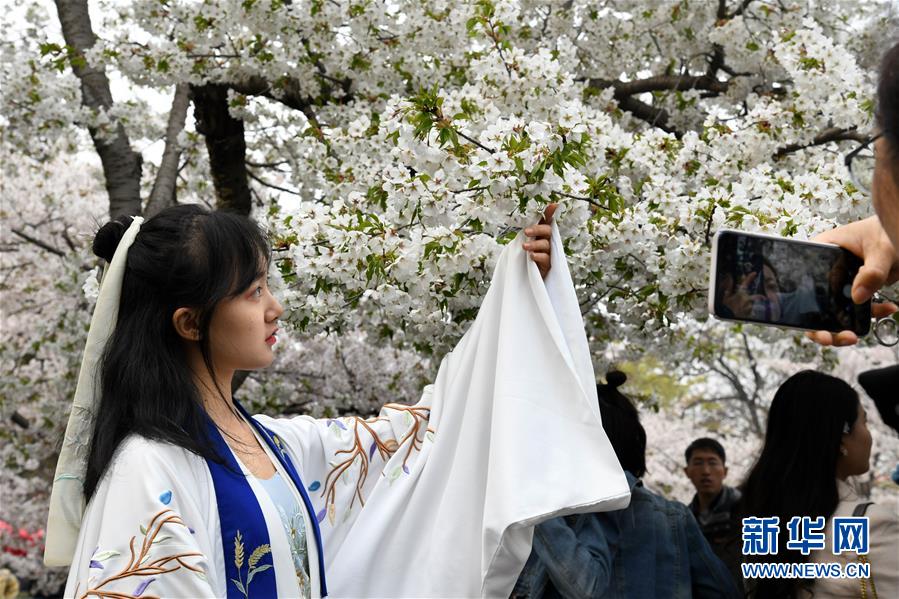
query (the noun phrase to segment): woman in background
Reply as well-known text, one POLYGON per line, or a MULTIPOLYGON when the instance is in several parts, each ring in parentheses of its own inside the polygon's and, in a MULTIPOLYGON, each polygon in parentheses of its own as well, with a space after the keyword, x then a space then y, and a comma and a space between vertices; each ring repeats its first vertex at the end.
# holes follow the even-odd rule
POLYGON ((865 557, 871 568, 871 579, 833 578, 804 579, 790 578, 746 579, 746 586, 751 598, 774 599, 849 597, 899 597, 899 513, 895 505, 866 504, 860 500, 846 479, 868 472, 872 441, 867 425, 867 415, 855 390, 843 380, 815 371, 802 371, 787 379, 777 391, 770 407, 764 443, 761 453, 741 489, 742 498, 737 510, 741 518, 779 517, 778 547, 774 555, 746 556, 746 561, 787 563, 817 562, 846 564, 860 560, 854 552, 833 555, 833 518, 857 514, 869 517, 870 553, 865 557), (788 522, 796 517, 824 518, 825 546, 807 555, 785 548, 789 539, 788 522))

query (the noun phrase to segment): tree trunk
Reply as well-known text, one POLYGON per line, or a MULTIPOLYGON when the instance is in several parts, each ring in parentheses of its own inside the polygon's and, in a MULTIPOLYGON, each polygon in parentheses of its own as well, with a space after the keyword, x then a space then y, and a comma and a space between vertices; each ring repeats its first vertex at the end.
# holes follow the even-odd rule
MULTIPOLYGON (((139 215, 141 211, 140 186, 142 163, 141 155, 132 150, 129 140, 122 125, 118 123, 115 129, 115 138, 103 139, 95 128, 88 129, 102 164, 110 205, 110 218, 125 215, 139 215)), ((84 61, 84 53, 94 45, 96 37, 93 32, 86 0, 55 0, 65 42, 74 52, 72 59, 72 69, 81 82, 82 104, 94 112, 108 111, 113 103, 108 79, 103 70, 89 65, 84 61)))
POLYGON ((191 86, 197 130, 204 135, 209 156, 211 174, 216 194, 218 209, 249 215, 251 207, 251 199, 245 160, 246 149, 243 121, 235 119, 229 114, 227 100, 227 86, 219 84, 206 84, 201 86, 191 86))
POLYGON ((165 147, 158 172, 145 209, 146 216, 151 217, 163 209, 176 203, 176 186, 181 152, 178 143, 178 137, 184 128, 187 110, 190 103, 189 94, 189 86, 185 83, 179 83, 176 87, 168 120, 165 137, 165 147))

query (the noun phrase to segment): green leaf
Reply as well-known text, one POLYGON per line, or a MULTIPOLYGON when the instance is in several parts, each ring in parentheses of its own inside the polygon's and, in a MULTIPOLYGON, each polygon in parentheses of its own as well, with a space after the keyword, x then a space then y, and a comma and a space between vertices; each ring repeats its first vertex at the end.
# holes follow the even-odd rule
POLYGON ((357 71, 364 71, 370 69, 371 63, 366 57, 365 53, 360 52, 353 55, 350 62, 350 69, 357 71))
POLYGON ((113 550, 109 550, 98 553, 91 559, 101 562, 120 555, 120 552, 113 550))
POLYGON ((41 56, 45 56, 48 54, 52 53, 56 54, 62 51, 62 48, 58 44, 54 43, 42 43, 39 47, 41 56))
POLYGON ((270 563, 265 565, 251 569, 249 573, 247 581, 247 585, 249 585, 253 578, 256 574, 267 570, 273 567, 270 563))
POLYGON ((198 31, 202 32, 208 29, 213 25, 213 21, 201 15, 197 15, 193 18, 195 27, 198 31))

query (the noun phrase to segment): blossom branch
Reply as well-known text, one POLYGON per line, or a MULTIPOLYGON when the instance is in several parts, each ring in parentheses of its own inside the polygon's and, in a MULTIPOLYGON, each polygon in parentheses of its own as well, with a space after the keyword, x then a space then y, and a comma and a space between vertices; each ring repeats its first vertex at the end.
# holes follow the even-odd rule
POLYGON ((810 143, 805 144, 793 143, 778 149, 773 156, 776 160, 789 154, 809 148, 822 145, 833 142, 844 141, 850 141, 864 142, 870 138, 866 135, 853 128, 846 129, 833 127, 835 128, 829 128, 816 135, 810 143))
POLYGON ((89 596, 102 597, 129 597, 133 595, 124 595, 116 591, 102 589, 107 585, 117 581, 136 576, 143 577, 170 573, 183 568, 199 573, 203 573, 203 569, 187 563, 183 559, 193 557, 203 557, 203 553, 195 552, 184 552, 163 556, 148 562, 149 553, 163 527, 167 525, 178 525, 186 527, 182 519, 171 510, 167 509, 156 514, 147 527, 140 549, 139 553, 135 553, 135 537, 131 538, 129 545, 130 557, 124 568, 116 574, 105 579, 95 587, 88 589, 81 595, 82 599, 89 596), (178 565, 168 565, 173 561, 178 565))
POLYGON ((493 154, 497 151, 482 144, 476 140, 462 132, 453 125, 447 125, 452 128, 459 137, 461 137, 467 141, 491 154, 493 154))
POLYGON ((550 195, 556 195, 572 199, 586 202, 598 209, 605 211, 609 211, 611 209, 609 207, 603 205, 592 198, 584 196, 578 196, 571 194, 558 191, 552 191, 550 195))
POLYGON ((247 169, 247 175, 252 179, 256 181, 262 185, 270 188, 297 196, 303 195, 298 191, 276 185, 268 182, 264 180, 253 172, 251 169, 247 169))

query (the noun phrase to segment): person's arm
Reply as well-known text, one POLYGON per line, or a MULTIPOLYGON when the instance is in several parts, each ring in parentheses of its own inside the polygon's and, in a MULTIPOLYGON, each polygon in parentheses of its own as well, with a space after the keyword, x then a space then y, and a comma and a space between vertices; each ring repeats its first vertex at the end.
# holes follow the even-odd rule
POLYGON ((564 598, 571 599, 601 596, 608 587, 611 579, 612 564, 617 550, 620 528, 618 512, 604 512, 579 516, 584 526, 576 533, 566 522, 564 518, 555 518, 539 524, 534 530, 533 549, 546 567, 549 578, 555 588, 564 598))
MULTIPOLYGON (((899 251, 893 245, 877 217, 872 216, 863 220, 839 227, 816 236, 813 241, 836 244, 848 250, 865 261, 854 280, 852 290, 852 298, 854 302, 860 304, 870 299, 877 290, 884 286, 899 281, 899 251)), ((826 331, 809 332, 808 337, 822 345, 834 345, 838 346, 851 345, 858 341, 858 337, 852 330, 833 333, 826 331)), ((873 304, 872 310, 874 317, 887 316, 898 309, 893 303, 873 304)))
POLYGON ((185 451, 144 440, 132 438, 124 442, 98 487, 85 514, 65 593, 65 597, 119 597, 144 596, 196 598, 220 596, 226 581, 216 581, 215 558, 211 552, 215 532, 208 529, 201 506, 208 498, 195 482, 195 473, 182 467, 190 462, 179 459, 185 451))
POLYGON ((689 509, 685 507, 683 516, 685 520, 685 535, 690 563, 690 574, 693 596, 697 599, 726 599, 737 598, 741 596, 726 566, 714 553, 689 509))

